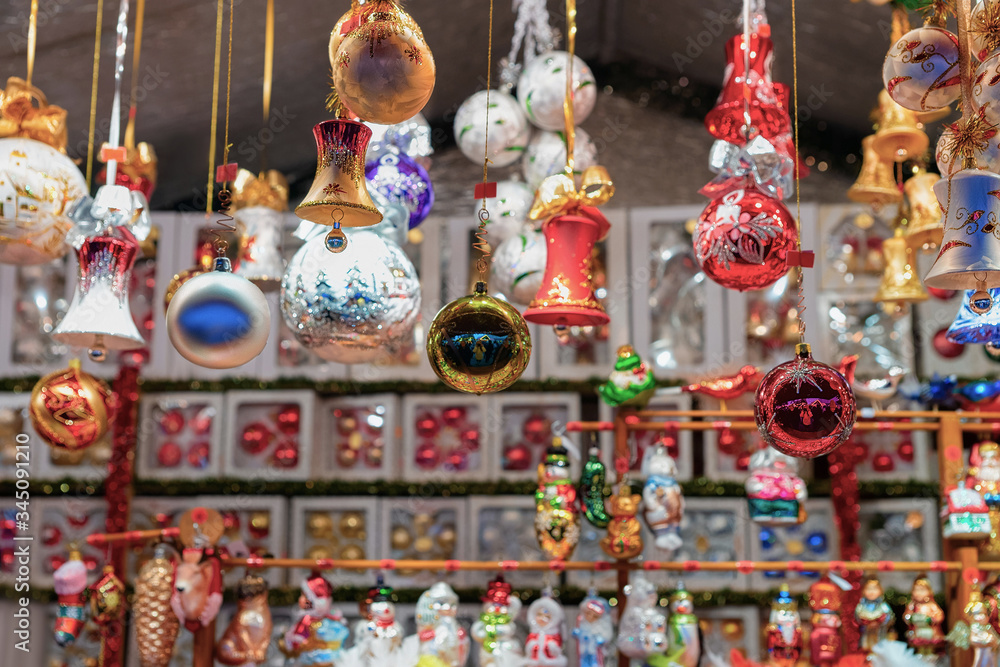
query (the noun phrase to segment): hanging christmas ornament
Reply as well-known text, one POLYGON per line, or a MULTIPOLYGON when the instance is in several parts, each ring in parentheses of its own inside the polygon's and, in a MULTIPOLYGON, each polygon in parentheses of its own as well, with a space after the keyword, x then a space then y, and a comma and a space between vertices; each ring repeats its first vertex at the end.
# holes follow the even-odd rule
MULTIPOLYGON (((517 84, 517 99, 528 120, 541 130, 554 131, 563 130, 565 126, 564 103, 567 91, 567 72, 570 55, 563 51, 554 51, 537 56, 528 62, 517 84)), ((574 121, 578 125, 587 119, 596 104, 596 83, 592 71, 582 59, 573 55, 572 104, 574 121)))
MULTIPOLYGON (((78 280, 73 299, 66 314, 52 333, 53 340, 74 347, 85 347, 89 349, 89 358, 95 361, 104 361, 108 350, 129 350, 144 347, 146 343, 134 322, 129 303, 129 287, 133 264, 138 248, 131 239, 112 233, 86 238, 77 251, 79 263, 78 280)), ((128 198, 128 191, 121 186, 103 186, 120 188, 128 198)))
POLYGON ((658 603, 659 599, 656 586, 641 573, 636 573, 631 578, 631 582, 626 586, 624 591, 627 598, 627 604, 619 622, 617 644, 619 651, 630 658, 645 659, 655 655, 664 653, 668 648, 667 627, 667 618, 658 603))
POLYGON ((459 597, 447 583, 437 582, 421 594, 417 602, 415 613, 420 657, 417 662, 417 667, 464 667, 468 659, 470 651, 470 637, 457 620, 459 597))
POLYGON ((883 589, 878 579, 873 577, 866 580, 861 589, 862 596, 855 609, 855 617, 861 633, 859 647, 863 653, 869 653, 878 642, 885 639, 895 620, 895 616, 889 604, 885 601, 883 589))
POLYGON ((960 480, 957 486, 948 491, 946 503, 942 515, 944 522, 942 533, 945 538, 980 540, 988 538, 992 531, 989 511, 989 507, 978 491, 972 488, 966 488, 966 480, 960 480))
POLYGON ((263 663, 266 658, 271 639, 272 621, 270 608, 268 604, 268 584, 262 577, 248 574, 236 584, 237 609, 215 649, 215 658, 219 663, 236 667, 263 663))
POLYGON ((701 659, 701 648, 699 623, 695 613, 694 601, 692 595, 686 589, 683 582, 679 581, 675 590, 669 597, 669 606, 671 613, 669 619, 669 633, 668 637, 669 653, 678 667, 698 667, 701 659))
POLYGON ((935 159, 938 170, 942 177, 947 178, 959 173, 963 168, 963 161, 962 154, 963 150, 971 153, 977 169, 992 171, 1000 170, 1000 136, 995 129, 985 129, 980 140, 964 147, 958 147, 957 137, 959 131, 957 123, 945 125, 942 133, 937 143, 935 153, 935 159))
POLYGON ((71 360, 67 369, 49 374, 40 379, 32 391, 29 412, 34 430, 50 446, 60 450, 77 451, 85 449, 103 438, 108 429, 117 401, 105 382, 81 370, 79 360, 71 360))
POLYGON ((502 574, 489 582, 487 591, 482 600, 482 610, 477 621, 472 625, 471 636, 479 644, 478 663, 479 667, 502 667, 513 664, 519 664, 523 657, 522 647, 517 637, 517 629, 514 620, 520 611, 522 602, 516 597, 511 595, 511 585, 505 582, 502 574))
POLYGON ((918 121, 916 113, 896 103, 884 89, 879 94, 877 123, 878 129, 875 134, 871 146, 882 159, 891 162, 899 162, 922 158, 929 145, 929 138, 918 121))
POLYGON ((656 380, 652 373, 630 345, 624 345, 618 349, 614 369, 610 375, 608 381, 598 386, 598 392, 603 400, 612 407, 625 406, 631 406, 644 407, 656 391, 656 380))
POLYGON ((978 295, 972 290, 967 290, 955 319, 947 331, 946 337, 949 342, 961 344, 977 344, 1000 343, 1000 304, 997 300, 1000 296, 1000 288, 995 288, 978 295))
POLYGON ((980 61, 984 61, 1000 48, 1000 4, 995 0, 979 0, 972 9, 969 33, 975 55, 980 61))
POLYGON ((283 320, 299 342, 323 359, 340 363, 366 363, 395 354, 412 339, 412 331, 420 312, 421 292, 416 269, 405 253, 394 242, 367 229, 349 231, 347 248, 334 259, 330 255, 320 227, 307 232, 307 240, 289 262, 282 283, 280 303, 283 320))
POLYGON ((726 66, 722 90, 715 105, 705 118, 705 127, 717 139, 737 144, 744 144, 755 129, 763 137, 770 139, 788 131, 790 124, 789 116, 780 106, 775 95, 771 73, 773 58, 773 43, 770 37, 770 27, 764 14, 763 3, 756 3, 749 26, 742 26, 746 33, 736 35, 727 41, 725 48, 726 66), (745 126, 748 113, 751 127, 745 126))
POLYGON ((497 183, 496 197, 487 198, 486 208, 490 213, 490 218, 486 226, 491 246, 497 248, 505 241, 523 232, 534 197, 534 191, 521 181, 505 180, 497 183))
POLYGON ((944 622, 944 612, 934 599, 934 592, 926 575, 919 575, 915 580, 911 589, 911 598, 904 608, 903 621, 907 628, 905 636, 908 645, 927 660, 932 660, 944 645, 945 636, 942 629, 944 622))
POLYGON ((436 71, 433 56, 418 25, 397 3, 390 0, 376 0, 351 8, 352 17, 341 20, 339 31, 335 30, 330 42, 349 25, 351 30, 342 36, 331 59, 333 85, 338 99, 352 115, 371 122, 389 125, 405 121, 420 112, 428 101, 435 85, 436 71))
POLYGON ((288 185, 283 175, 273 169, 256 176, 248 170, 240 169, 232 186, 232 205, 230 210, 236 221, 240 250, 239 264, 234 274, 250 281, 267 292, 278 288, 284 269, 282 247, 288 199, 288 185))
POLYGON ((842 651, 841 626, 842 590, 825 576, 822 579, 812 584, 809 589, 808 600, 812 613, 810 622, 812 627, 809 635, 810 659, 812 667, 833 667, 841 657, 842 651))
POLYGON ((100 630, 101 640, 101 651, 102 657, 109 654, 120 655, 123 649, 123 639, 121 631, 123 624, 127 601, 125 585, 115 574, 113 566, 107 565, 103 569, 101 578, 90 587, 89 594, 91 617, 100 630))
POLYGON ((1000 52, 991 55, 980 64, 973 75, 972 100, 975 108, 989 124, 996 126, 1000 121, 1000 68, 1000 52))
MULTIPOLYGON (((142 197, 133 201, 146 203, 147 207, 157 183, 158 167, 158 160, 153 146, 146 142, 132 143, 135 145, 129 146, 129 129, 127 126, 125 140, 126 160, 117 162, 116 176, 114 184, 122 186, 138 194, 142 197)), ((97 182, 105 182, 107 174, 107 168, 103 167, 97 174, 97 182)), ((99 155, 102 162, 107 162, 103 148, 110 145, 106 143, 102 147, 99 155)))
POLYGON ((605 667, 605 657, 613 654, 615 637, 609 601, 597 595, 595 591, 590 591, 580 604, 576 624, 572 634, 576 642, 579 667, 605 667))
POLYGON ((907 203, 907 224, 905 228, 905 240, 911 247, 927 250, 935 248, 940 245, 944 230, 940 208, 932 187, 941 179, 938 175, 919 168, 916 174, 905 182, 904 187, 907 203))
POLYGON ((550 560, 567 560, 577 545, 580 534, 578 507, 576 489, 570 480, 568 451, 561 443, 561 437, 556 436, 546 451, 545 457, 538 467, 538 485, 535 495, 536 514, 535 521, 535 533, 542 551, 550 560))
POLYGON ((385 664, 385 661, 391 659, 401 648, 404 635, 403 628, 396 619, 395 596, 391 587, 383 585, 380 581, 367 609, 371 617, 356 633, 355 640, 362 661, 372 667, 385 664))
POLYGON ((881 303, 913 303, 927 300, 929 296, 916 272, 916 263, 913 250, 904 236, 904 229, 897 225, 893 237, 884 240, 882 246, 885 268, 874 301, 881 303))
POLYGON ((700 215, 693 239, 696 257, 702 269, 710 279, 726 288, 742 291, 763 288, 773 284, 787 272, 787 251, 794 249, 797 237, 797 228, 791 213, 781 202, 755 190, 737 189, 713 200, 700 215))
POLYGON ((619 486, 617 492, 610 497, 609 504, 611 519, 607 526, 607 534, 600 542, 601 549, 608 555, 617 560, 629 560, 642 553, 643 545, 641 526, 637 517, 640 507, 641 496, 637 494, 631 494, 631 489, 627 482, 622 482, 619 486))
MULTIPOLYGON (((181 561, 175 568, 173 586, 173 592, 170 603, 175 615, 188 631, 195 632, 209 625, 216 618, 222 602, 222 585, 220 565, 217 557, 205 554, 205 550, 198 548, 184 548, 181 561)), ((196 513, 200 507, 191 512, 196 513)))
POLYGON ((78 551, 72 550, 68 560, 57 568, 53 576, 55 591, 58 597, 58 608, 54 630, 56 643, 62 647, 70 646, 79 636, 85 623, 85 603, 87 583, 87 569, 78 551))
POLYGON ((606 488, 606 468, 600 457, 600 449, 596 446, 592 446, 589 451, 587 460, 584 464, 579 487, 582 508, 585 516, 589 523, 598 528, 606 528, 610 519, 605 506, 605 501, 608 495, 606 488))
POLYGON ((429 328, 426 347, 429 360, 436 374, 449 386, 456 390, 478 394, 501 391, 518 379, 525 369, 530 357, 531 341, 524 319, 511 305, 488 295, 486 282, 477 282, 474 294, 454 300, 441 309, 429 328))
MULTIPOLYGON (((547 177, 561 174, 565 168, 567 154, 565 133, 541 131, 535 133, 528 143, 524 153, 523 171, 525 179, 532 190, 537 190, 547 177)), ((574 173, 581 173, 588 168, 597 164, 597 150, 588 133, 581 128, 574 128, 574 173)))
POLYGON ((655 538, 654 542, 658 549, 671 553, 679 549, 683 543, 679 533, 684 510, 684 500, 681 489, 676 480, 677 468, 665 445, 658 444, 646 451, 642 461, 641 474, 646 480, 643 489, 643 517, 655 538))
POLYGON ((409 214, 409 230, 419 226, 429 214, 434 203, 434 190, 428 173, 416 160, 404 154, 387 153, 375 161, 368 163, 365 170, 367 180, 373 189, 377 190, 389 201, 400 204, 406 208, 409 214))
POLYGON ((299 614, 296 620, 279 642, 279 648, 285 655, 296 659, 296 665, 337 665, 343 656, 345 645, 350 633, 340 610, 332 608, 333 586, 316 571, 301 581, 301 594, 298 602, 299 614))
MULTIPOLYGON (((0 183, 0 263, 21 265, 46 263, 64 255, 68 248, 64 241, 66 233, 74 225, 66 212, 69 204, 88 193, 87 183, 77 167, 64 153, 67 141, 66 110, 54 105, 49 105, 44 94, 30 84, 30 74, 28 82, 13 76, 9 78, 5 89, 0 92, 0 143, 0 172, 5 176, 0 183)), ((28 42, 33 52, 34 40, 28 42)))
POLYGON ((921 112, 931 111, 947 106, 959 98, 961 92, 958 39, 954 34, 942 28, 929 25, 910 30, 891 46, 886 56, 883 67, 883 82, 887 91, 894 101, 908 109, 921 112))
POLYGON ((973 665, 985 667, 996 664, 998 648, 1000 648, 1000 635, 991 623, 992 601, 984 598, 977 582, 969 594, 968 603, 964 609, 964 619, 958 622, 947 638, 950 643, 961 649, 973 648, 973 665))
POLYGON ((902 201, 902 196, 895 182, 892 163, 883 159, 873 148, 874 135, 869 135, 862 140, 862 167, 857 179, 848 190, 847 195, 851 201, 877 206, 902 201))
POLYGON ((782 584, 778 596, 772 601, 768 625, 765 630, 767 638, 767 648, 770 664, 776 667, 795 667, 802 653, 803 644, 801 622, 798 612, 798 603, 791 597, 787 584, 782 584))
POLYGON ((749 463, 750 475, 745 483, 750 517, 756 523, 767 526, 800 524, 806 519, 805 502, 807 498, 807 491, 805 483, 798 475, 798 460, 771 447, 764 447, 751 455, 749 463))
POLYGON ((219 256, 215 261, 215 270, 191 277, 179 288, 169 303, 166 315, 168 336, 175 349, 188 361, 207 368, 234 368, 247 363, 259 355, 266 344, 270 329, 270 314, 266 300, 260 289, 246 279, 233 274, 229 260, 219 256))
POLYGON ((755 400, 755 420, 765 442, 782 453, 801 458, 814 458, 833 451, 849 437, 856 419, 856 407, 853 393, 847 380, 831 367, 813 360, 809 344, 801 343, 796 346, 796 359, 777 366, 764 377, 757 389, 755 400))
POLYGON ((173 588, 173 559, 168 556, 168 546, 161 544, 155 548, 154 556, 143 564, 136 578, 133 608, 140 667, 168 667, 179 630, 179 622, 170 605, 170 600, 173 588))
MULTIPOLYGON (((478 163, 488 149, 488 156, 493 166, 502 167, 512 165, 524 155, 531 133, 531 128, 515 97, 499 90, 484 91, 475 93, 464 101, 455 114, 454 133, 457 145, 467 158, 478 163), (488 119, 482 112, 488 92, 490 104, 488 119)), ((562 116, 562 97, 560 96, 559 106, 560 120, 562 116)))
POLYGON ((542 283, 546 265, 546 248, 545 237, 541 232, 525 228, 522 232, 499 244, 492 254, 491 271, 491 287, 495 294, 509 302, 524 306, 530 304, 542 283))
POLYGON ((568 663, 563 644, 563 627, 565 616, 561 603, 549 596, 550 592, 546 591, 542 596, 530 604, 527 611, 527 618, 530 630, 525 643, 525 667, 566 667, 568 663))
POLYGON ((426 169, 429 169, 430 157, 433 153, 432 136, 432 129, 421 112, 406 121, 390 125, 384 125, 370 122, 366 123, 373 133, 366 151, 366 164, 377 161, 384 155, 391 153, 403 154, 413 158, 426 169))

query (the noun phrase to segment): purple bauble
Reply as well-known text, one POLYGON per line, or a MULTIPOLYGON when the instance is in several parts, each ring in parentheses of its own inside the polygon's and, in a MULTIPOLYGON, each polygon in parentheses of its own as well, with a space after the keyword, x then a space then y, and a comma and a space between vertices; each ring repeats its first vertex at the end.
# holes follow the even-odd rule
POLYGON ((370 188, 375 189, 392 202, 402 204, 409 212, 409 228, 413 229, 422 223, 429 213, 434 203, 434 193, 430 178, 426 170, 412 158, 404 154, 388 153, 381 156, 377 161, 369 162, 366 166, 366 176, 370 188))

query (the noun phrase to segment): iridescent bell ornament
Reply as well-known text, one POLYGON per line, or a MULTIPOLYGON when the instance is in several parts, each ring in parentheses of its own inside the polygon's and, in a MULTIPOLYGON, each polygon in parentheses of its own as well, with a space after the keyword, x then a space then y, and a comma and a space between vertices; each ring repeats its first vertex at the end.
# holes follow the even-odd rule
POLYGON ((240 169, 232 186, 232 202, 230 211, 235 219, 240 248, 239 264, 234 274, 248 279, 264 291, 272 291, 278 289, 284 270, 282 248, 288 200, 288 187, 286 178, 279 172, 272 170, 256 175, 245 169, 240 169))
POLYGON ((978 344, 995 345, 1000 344, 1000 304, 997 300, 1000 295, 1000 287, 986 291, 968 290, 953 323, 948 328, 946 336, 948 341, 961 344, 978 344))

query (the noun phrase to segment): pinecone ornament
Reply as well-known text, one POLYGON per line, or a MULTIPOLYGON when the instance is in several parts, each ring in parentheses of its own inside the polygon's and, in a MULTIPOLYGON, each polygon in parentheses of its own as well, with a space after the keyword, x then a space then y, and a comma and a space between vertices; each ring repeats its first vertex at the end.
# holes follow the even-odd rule
POLYGON ((171 608, 170 601, 173 590, 173 564, 166 545, 158 545, 153 558, 143 565, 136 580, 134 610, 139 659, 142 667, 168 667, 179 630, 179 621, 171 608))

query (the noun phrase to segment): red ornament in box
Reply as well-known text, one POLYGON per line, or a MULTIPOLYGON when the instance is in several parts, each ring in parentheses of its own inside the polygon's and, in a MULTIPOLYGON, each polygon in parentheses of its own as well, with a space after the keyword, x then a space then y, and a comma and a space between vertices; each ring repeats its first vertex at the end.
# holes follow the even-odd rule
POLYGON ((759 430, 766 443, 787 455, 805 458, 812 458, 826 454, 836 449, 850 436, 856 417, 856 405, 853 392, 847 380, 833 368, 813 360, 808 344, 798 344, 796 358, 772 369, 759 384, 755 400, 755 419, 759 430))
POLYGON ((177 466, 182 462, 183 454, 181 447, 175 442, 171 441, 167 441, 161 445, 157 452, 157 462, 162 467, 172 468, 177 466))
POLYGON ((245 426, 240 437, 240 446, 250 454, 259 454, 266 450, 271 444, 275 435, 265 423, 258 421, 245 426))
POLYGON ((602 326, 610 320, 594 293, 594 245, 607 236, 611 226, 601 212, 593 207, 582 206, 576 214, 558 215, 547 220, 541 228, 546 238, 547 253, 545 274, 538 292, 524 315, 525 320, 536 324, 567 326, 602 326))
POLYGON ((299 432, 300 412, 299 406, 295 405, 289 405, 282 408, 278 413, 276 419, 278 430, 284 434, 294 436, 299 432))
POLYGON ((796 223, 791 213, 780 201, 753 189, 735 189, 713 200, 702 212, 694 234, 693 243, 697 261, 708 277, 724 287, 740 291, 765 288, 774 283, 787 273, 787 252, 795 248, 797 237, 796 223))
POLYGON ((714 107, 705 118, 705 127, 715 138, 741 145, 746 142, 745 117, 745 97, 746 87, 750 89, 749 113, 752 126, 765 138, 769 140, 789 130, 790 124, 789 116, 778 103, 771 76, 773 56, 773 42, 769 37, 755 33, 749 35, 749 71, 746 67, 744 35, 735 35, 726 44, 726 74, 722 91, 714 107))
POLYGON ((211 448, 209 443, 205 441, 200 441, 192 444, 187 453, 187 461, 190 466, 197 469, 203 469, 208 466, 210 459, 210 454, 211 448))

